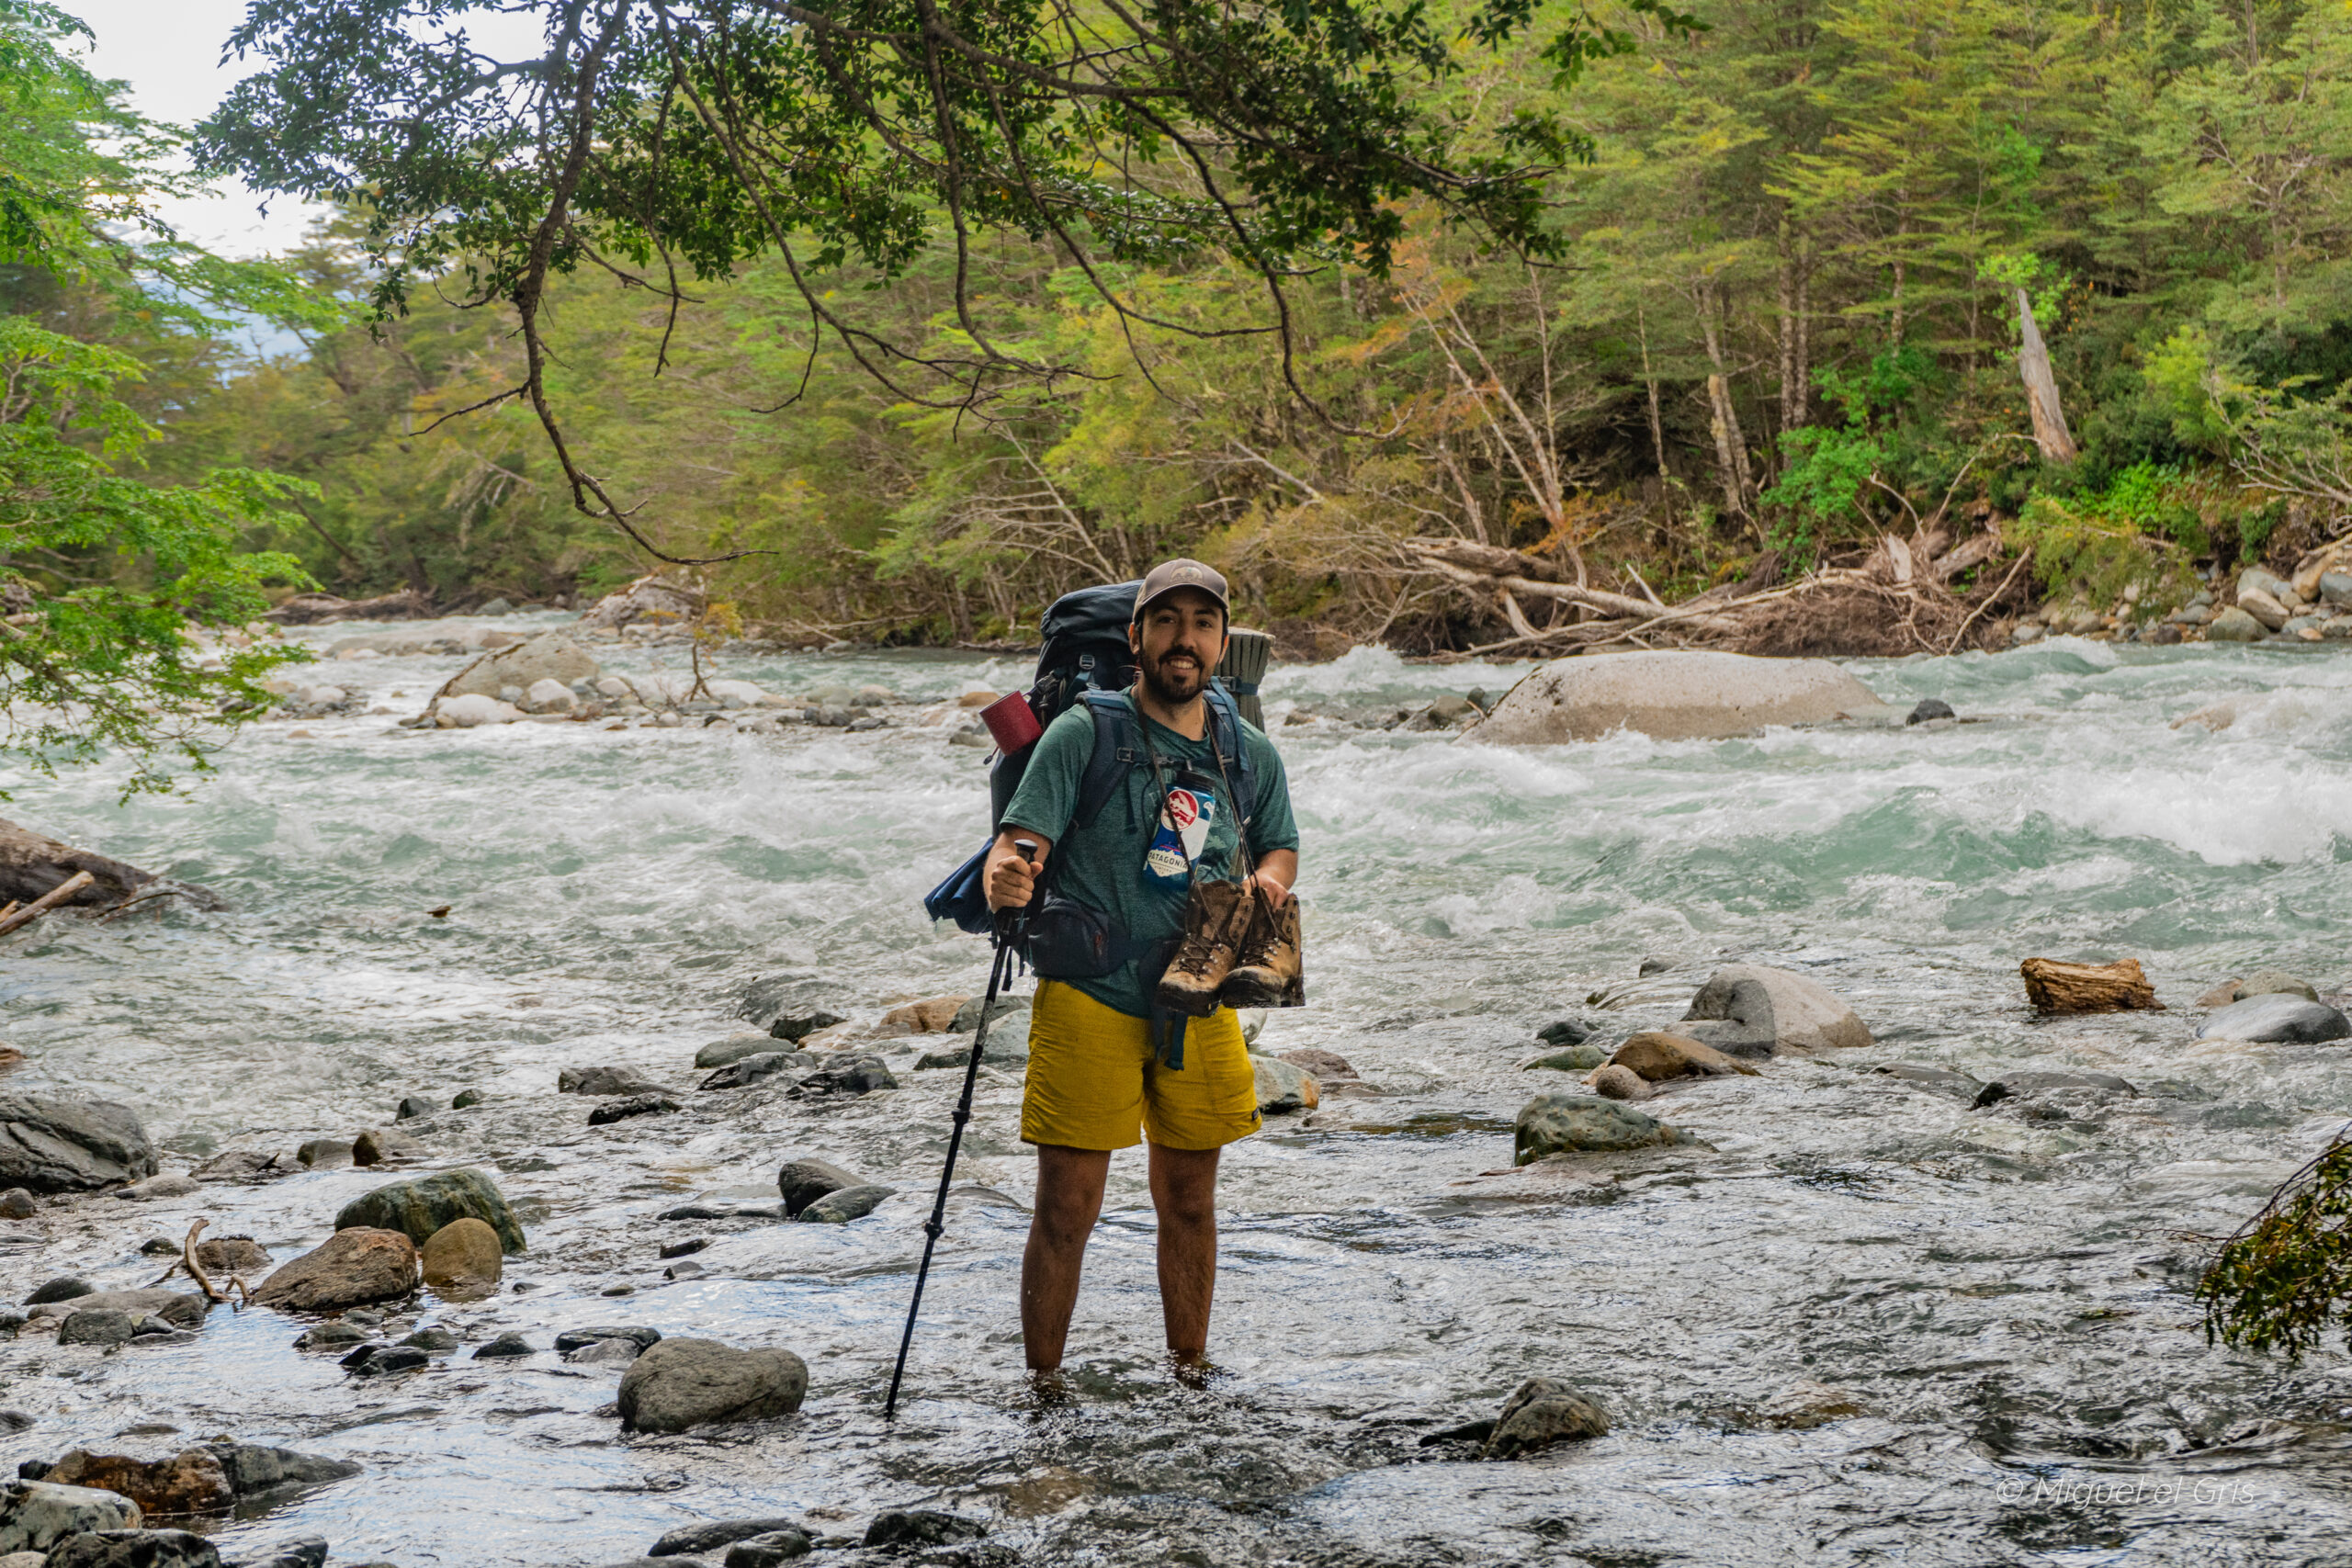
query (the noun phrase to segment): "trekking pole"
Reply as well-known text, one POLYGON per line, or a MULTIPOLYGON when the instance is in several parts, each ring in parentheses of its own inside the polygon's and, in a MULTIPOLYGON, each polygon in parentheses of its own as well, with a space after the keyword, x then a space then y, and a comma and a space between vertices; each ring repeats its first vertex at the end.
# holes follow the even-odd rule
MULTIPOLYGON (((930 1218, 923 1226, 926 1241, 885 1407, 886 1420, 895 1419, 895 1407, 935 1245, 944 1231, 944 1208, 965 1128, 970 1119, 973 1097, 994 1002, 1005 979, 1009 978, 1016 953, 1009 934, 1019 915, 1010 909, 998 912, 990 974, 985 994, 983 1010, 967 1065, 959 1102, 954 1113, 950 1145, 930 1218)), ((1026 863, 1035 864, 1037 845, 1030 840, 1014 840, 1014 846, 1026 863)))

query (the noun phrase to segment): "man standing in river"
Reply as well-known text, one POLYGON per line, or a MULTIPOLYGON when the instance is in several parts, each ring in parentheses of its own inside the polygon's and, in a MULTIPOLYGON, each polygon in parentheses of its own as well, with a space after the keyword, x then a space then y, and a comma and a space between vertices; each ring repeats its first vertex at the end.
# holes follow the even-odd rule
MULTIPOLYGON (((1148 1183, 1158 1220, 1158 1269, 1169 1355, 1183 1369, 1204 1364, 1216 1266, 1216 1183, 1221 1147, 1259 1129, 1254 1075, 1236 1016, 1224 1005, 1171 1031, 1155 1027, 1156 953, 1166 953, 1182 936, 1191 884, 1237 863, 1245 840, 1253 897, 1280 910, 1295 878, 1297 837, 1281 760, 1262 732, 1235 718, 1249 766, 1223 752, 1205 693, 1226 647, 1228 610, 1225 579, 1201 563, 1179 559, 1157 565, 1141 583, 1127 636, 1139 672, 1118 720, 1131 727, 1125 780, 1091 819, 1074 822, 1099 716, 1082 702, 1055 720, 1038 744, 985 866, 991 908, 1027 908, 1054 857, 1054 890, 1105 915, 1130 955, 1102 977, 1041 980, 1034 1004, 1021 1136, 1038 1149, 1035 1203, 1023 1265, 1021 1303, 1026 1364, 1037 1374, 1060 1368, 1087 1243, 1102 1207, 1112 1153, 1148 1137, 1148 1183), (1231 798, 1238 777, 1250 779, 1253 801, 1231 798), (1014 846, 1018 839, 1036 843, 1034 863, 1014 846)), ((1295 946, 1238 958, 1296 974, 1295 946)), ((1187 948, 1170 965, 1182 971, 1195 960, 1187 948)))

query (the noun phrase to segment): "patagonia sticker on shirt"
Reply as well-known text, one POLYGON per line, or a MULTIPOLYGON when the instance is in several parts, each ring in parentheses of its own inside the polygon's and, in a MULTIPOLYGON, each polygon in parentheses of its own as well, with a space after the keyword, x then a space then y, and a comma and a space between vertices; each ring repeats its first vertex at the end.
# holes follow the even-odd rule
POLYGON ((1152 841, 1146 857, 1146 873, 1155 885, 1180 889, 1187 886, 1187 857, 1197 862, 1204 847, 1216 805, 1216 797, 1182 788, 1170 790, 1152 841))

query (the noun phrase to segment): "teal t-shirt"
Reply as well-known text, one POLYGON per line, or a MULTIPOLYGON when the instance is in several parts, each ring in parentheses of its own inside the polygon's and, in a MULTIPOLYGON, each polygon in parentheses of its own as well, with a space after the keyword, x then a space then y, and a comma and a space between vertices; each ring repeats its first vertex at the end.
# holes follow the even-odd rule
MULTIPOLYGON (((1141 716, 1128 696, 1134 722, 1147 723, 1171 792, 1168 811, 1158 811, 1153 769, 1139 756, 1091 825, 1072 826, 1083 775, 1092 754, 1094 716, 1084 704, 1076 705, 1048 726, 1004 815, 1003 827, 1030 829, 1051 842, 1047 867, 1059 892, 1108 914, 1136 940, 1154 942, 1180 935, 1188 890, 1185 854, 1204 878, 1238 880, 1238 819, 1219 773, 1208 734, 1194 741, 1141 716)), ((1281 759, 1264 733, 1242 720, 1238 724, 1254 772, 1256 798, 1250 814, 1251 858, 1297 847, 1298 838, 1281 759)), ((1103 1004, 1130 1016, 1148 1017, 1151 998, 1137 961, 1131 960, 1107 976, 1067 982, 1103 1004)), ((1238 767, 1227 757, 1225 772, 1239 788, 1238 767)))

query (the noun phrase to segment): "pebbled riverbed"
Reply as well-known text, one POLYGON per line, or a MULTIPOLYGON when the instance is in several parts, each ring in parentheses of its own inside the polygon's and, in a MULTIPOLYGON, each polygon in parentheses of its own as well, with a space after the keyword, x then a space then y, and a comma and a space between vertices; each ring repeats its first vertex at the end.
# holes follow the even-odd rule
MULTIPOLYGON (((412 1123, 440 1164, 492 1168, 531 1231, 495 1299, 418 1308, 467 1340, 618 1322, 798 1351, 812 1389, 797 1419, 712 1437, 622 1439, 608 1415, 619 1368, 443 1358, 431 1371, 364 1382, 293 1348, 297 1319, 218 1308, 196 1344, 105 1355, 32 1336, 0 1343, 0 1403, 38 1417, 0 1453, 51 1460, 74 1444, 153 1455, 217 1433, 358 1460, 367 1473, 219 1532, 229 1553, 315 1530, 342 1562, 582 1566, 630 1557, 678 1523, 791 1513, 848 1536, 883 1507, 938 1506, 989 1518, 995 1539, 1043 1564, 2299 1563, 2339 1561, 2352 1454, 2352 1366, 2333 1350, 2296 1366, 2206 1347, 2188 1294, 2206 1237, 2228 1231, 2352 1113, 2352 1048, 2195 1043, 2192 999, 2218 978, 2275 964, 2337 993, 2352 981, 2352 661, 2274 648, 2120 649, 2064 638, 2006 654, 1849 666, 1891 702, 1937 695, 1983 724, 1507 751, 1350 722, 1474 685, 1498 693, 1526 666, 1412 667, 1377 651, 1272 672, 1265 696, 1301 821, 1310 1008, 1272 1017, 1263 1044, 1339 1051, 1378 1093, 1333 1099, 1228 1151, 1213 1382, 1195 1391, 1163 1372, 1141 1152, 1119 1157, 1072 1339, 1076 1402, 1043 1407, 1023 1392, 1014 1291, 1031 1177, 1013 1077, 987 1074, 896 1429, 879 1410, 958 1076, 890 1055, 904 1089, 820 1111, 764 1088, 594 1130, 558 1070, 613 1061, 691 1092, 695 1049, 731 1032, 749 981, 795 975, 851 1016, 984 982, 984 945, 925 925, 916 900, 979 836, 986 757, 937 726, 750 734, 568 725, 407 732, 384 715, 254 726, 190 799, 117 805, 110 777, 10 778, 12 818, 222 893, 233 911, 47 921, 7 941, 0 1036, 29 1055, 6 1087, 124 1100, 186 1166, 216 1147, 277 1148, 387 1124, 400 1097, 483 1090, 483 1105, 412 1123), (1576 1015, 1617 1034, 1674 1020, 1713 964, 1736 959, 1803 969, 1856 1007, 1877 1045, 1672 1089, 1645 1108, 1713 1145, 1512 1171, 1511 1117, 1565 1075, 1521 1070, 1541 1024, 1576 1015), (1507 1465, 1420 1438, 1477 1416, 1535 1372, 1578 1383, 1612 1415, 1609 1438, 1507 1465), (1870 1070, 1902 1061, 1992 1077, 2016 1067, 2098 1069, 2151 1089, 2060 1123, 1984 1111, 1870 1070), (655 1218, 691 1196, 771 1200, 779 1162, 813 1154, 903 1191, 848 1226, 655 1218), (2169 1012, 2038 1021, 2015 970, 2030 955, 2141 958, 2169 1012), (666 1282, 659 1246, 700 1235, 703 1277, 666 1282), (2238 715, 2220 734, 2171 721, 2226 699, 2238 715)), ((0 1301, 69 1270, 112 1288, 154 1278, 139 1241, 209 1222, 292 1257, 380 1175, 343 1169, 137 1206, 100 1196, 0 1226, 0 1301)), ((773 691, 875 682, 924 702, 1023 681, 1019 660, 863 654, 730 661, 773 691)), ((457 663, 417 658, 327 666, 404 717, 457 663)))

